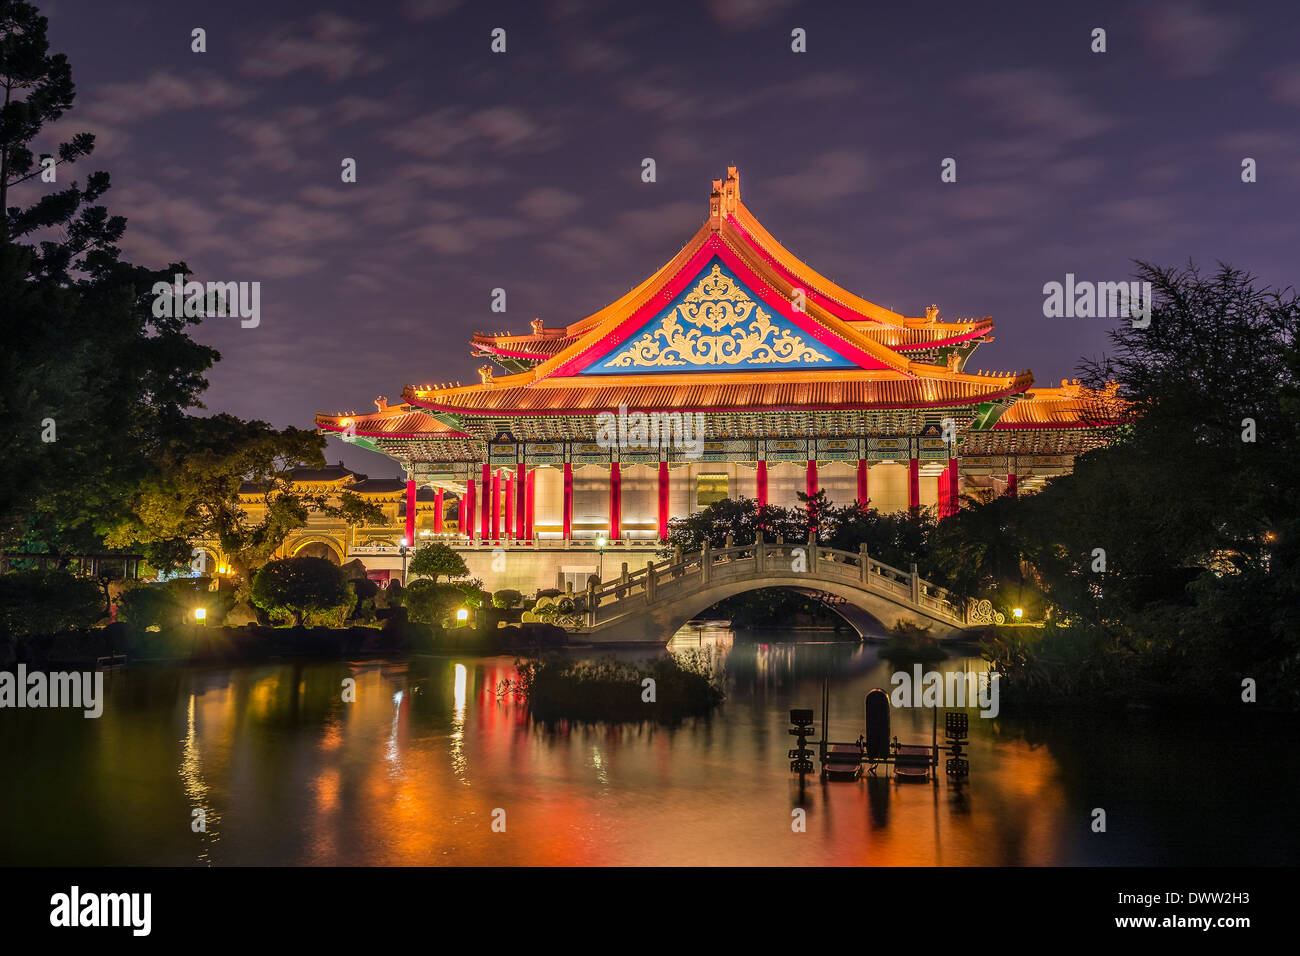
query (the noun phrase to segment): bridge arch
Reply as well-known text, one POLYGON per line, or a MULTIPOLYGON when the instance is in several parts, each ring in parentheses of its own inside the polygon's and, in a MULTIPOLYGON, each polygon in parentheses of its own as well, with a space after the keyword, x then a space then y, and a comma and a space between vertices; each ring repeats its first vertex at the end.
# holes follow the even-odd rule
MULTIPOLYGON (((727 597, 731 597, 757 590, 778 590, 792 592, 818 603, 841 621, 861 639, 887 637, 898 616, 883 619, 855 603, 849 595, 819 586, 808 586, 806 582, 801 586, 786 585, 781 587, 755 586, 738 589, 727 597), (825 597, 841 598, 841 603, 831 603, 824 601, 825 597)), ((706 607, 686 618, 683 625, 696 617, 703 616, 706 607)))
POLYGON ((810 587, 807 575, 774 576, 757 581, 730 581, 706 588, 658 608, 644 608, 641 619, 642 640, 667 642, 683 625, 720 601, 746 592, 767 588, 779 588, 807 592, 815 590, 845 598, 845 607, 840 616, 861 636, 867 636, 863 628, 874 622, 884 634, 900 618, 923 627, 934 623, 884 598, 842 583, 819 581, 810 587))
POLYGON ((919 577, 872 560, 865 554, 798 545, 760 543, 679 557, 588 589, 587 623, 578 632, 596 642, 664 643, 686 622, 717 603, 735 595, 764 588, 785 588, 807 593, 820 592, 844 599, 841 615, 861 634, 874 630, 873 623, 886 630, 899 620, 930 629, 937 638, 949 637, 967 627, 969 613, 963 602, 919 577))

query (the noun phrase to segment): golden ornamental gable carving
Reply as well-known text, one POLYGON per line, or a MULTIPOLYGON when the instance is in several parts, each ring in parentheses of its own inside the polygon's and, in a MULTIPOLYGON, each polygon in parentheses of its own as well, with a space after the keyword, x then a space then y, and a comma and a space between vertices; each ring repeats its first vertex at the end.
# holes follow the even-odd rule
POLYGON ((702 365, 730 366, 747 364, 829 362, 829 356, 807 344, 801 336, 773 325, 769 314, 730 276, 715 262, 709 273, 702 278, 678 306, 665 315, 658 329, 644 333, 603 365, 607 368, 660 367, 702 365))

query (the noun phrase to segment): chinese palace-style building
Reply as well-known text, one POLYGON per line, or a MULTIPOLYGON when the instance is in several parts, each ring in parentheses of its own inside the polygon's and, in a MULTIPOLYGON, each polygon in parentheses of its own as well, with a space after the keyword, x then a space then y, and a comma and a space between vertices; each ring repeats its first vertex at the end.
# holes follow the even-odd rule
MULTIPOLYGON (((736 167, 714 182, 706 220, 676 256, 620 299, 585 318, 558 328, 534 319, 528 333, 475 334, 472 353, 488 359, 476 384, 406 386, 397 406, 378 398, 376 413, 318 414, 317 428, 389 456, 407 473, 406 539, 416 545, 436 534, 464 552, 472 572, 492 588, 585 587, 586 576, 604 565, 603 551, 654 551, 670 520, 729 496, 794 507, 797 493, 824 489, 833 502, 867 501, 882 511, 933 506, 942 518, 957 509, 960 495, 983 489, 992 494, 1031 490, 1048 477, 1070 472, 1074 457, 1104 440, 1095 416, 1087 414, 1096 396, 1074 383, 1035 388, 1031 373, 968 371, 973 350, 993 338, 990 318, 942 321, 935 305, 920 316, 906 316, 862 299, 809 268, 777 242, 742 203, 736 167), (416 529, 416 500, 433 494, 432 528, 416 529)), ((369 564, 398 567, 393 551, 371 546, 360 556, 369 564)))

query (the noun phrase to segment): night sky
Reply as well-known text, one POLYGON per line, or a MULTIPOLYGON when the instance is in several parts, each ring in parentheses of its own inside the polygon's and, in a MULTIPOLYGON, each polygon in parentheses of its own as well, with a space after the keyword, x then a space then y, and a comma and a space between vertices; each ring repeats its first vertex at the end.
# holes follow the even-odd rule
MULTIPOLYGON (((777 0, 658 2, 375 0, 371 2, 54 0, 45 4, 52 49, 69 55, 80 97, 58 130, 95 132, 99 147, 74 172, 110 171, 109 211, 129 217, 124 255, 143 266, 186 260, 200 281, 261 281, 261 326, 243 330, 236 319, 207 319, 195 335, 224 354, 210 376, 207 409, 309 427, 317 409, 370 411, 378 394, 397 402, 404 383, 477 379, 466 341, 472 331, 527 330, 530 318, 564 326, 609 303, 671 258, 705 219, 711 181, 738 165, 744 203, 789 250, 858 295, 913 316, 937 302, 944 318, 993 315, 998 341, 980 347, 969 369, 1031 369, 1042 385, 1073 375, 1079 358, 1104 351, 1106 320, 1043 318, 1044 282, 1130 278, 1133 258, 1166 264, 1231 262, 1278 286, 1295 283, 1300 179, 1300 11, 1296 3, 796 3, 777 0), (492 288, 507 289, 508 314, 489 311, 492 288), (358 183, 340 182, 342 158, 357 159, 358 183), (1241 182, 1242 158, 1258 161, 1258 183, 1241 182), (957 159, 957 183, 939 181, 943 158, 957 159), (1107 30, 1107 53, 1090 52, 1092 28, 1107 30), (207 53, 190 52, 193 27, 207 30, 207 53), (507 53, 490 52, 492 28, 506 29, 507 53), (657 183, 641 182, 642 158, 656 159, 657 183), (806 30, 807 53, 791 52, 791 29, 806 30)), ((395 463, 332 439, 327 456, 379 477, 397 474, 395 463)))

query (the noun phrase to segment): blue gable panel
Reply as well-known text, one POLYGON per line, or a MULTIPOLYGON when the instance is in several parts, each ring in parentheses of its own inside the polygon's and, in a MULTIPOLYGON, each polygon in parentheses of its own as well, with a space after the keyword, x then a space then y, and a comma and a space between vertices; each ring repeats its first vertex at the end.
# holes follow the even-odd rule
POLYGON ((710 371, 772 371, 794 369, 858 369, 858 364, 840 355, 770 308, 715 255, 673 301, 619 345, 587 366, 579 375, 653 374, 710 371))

